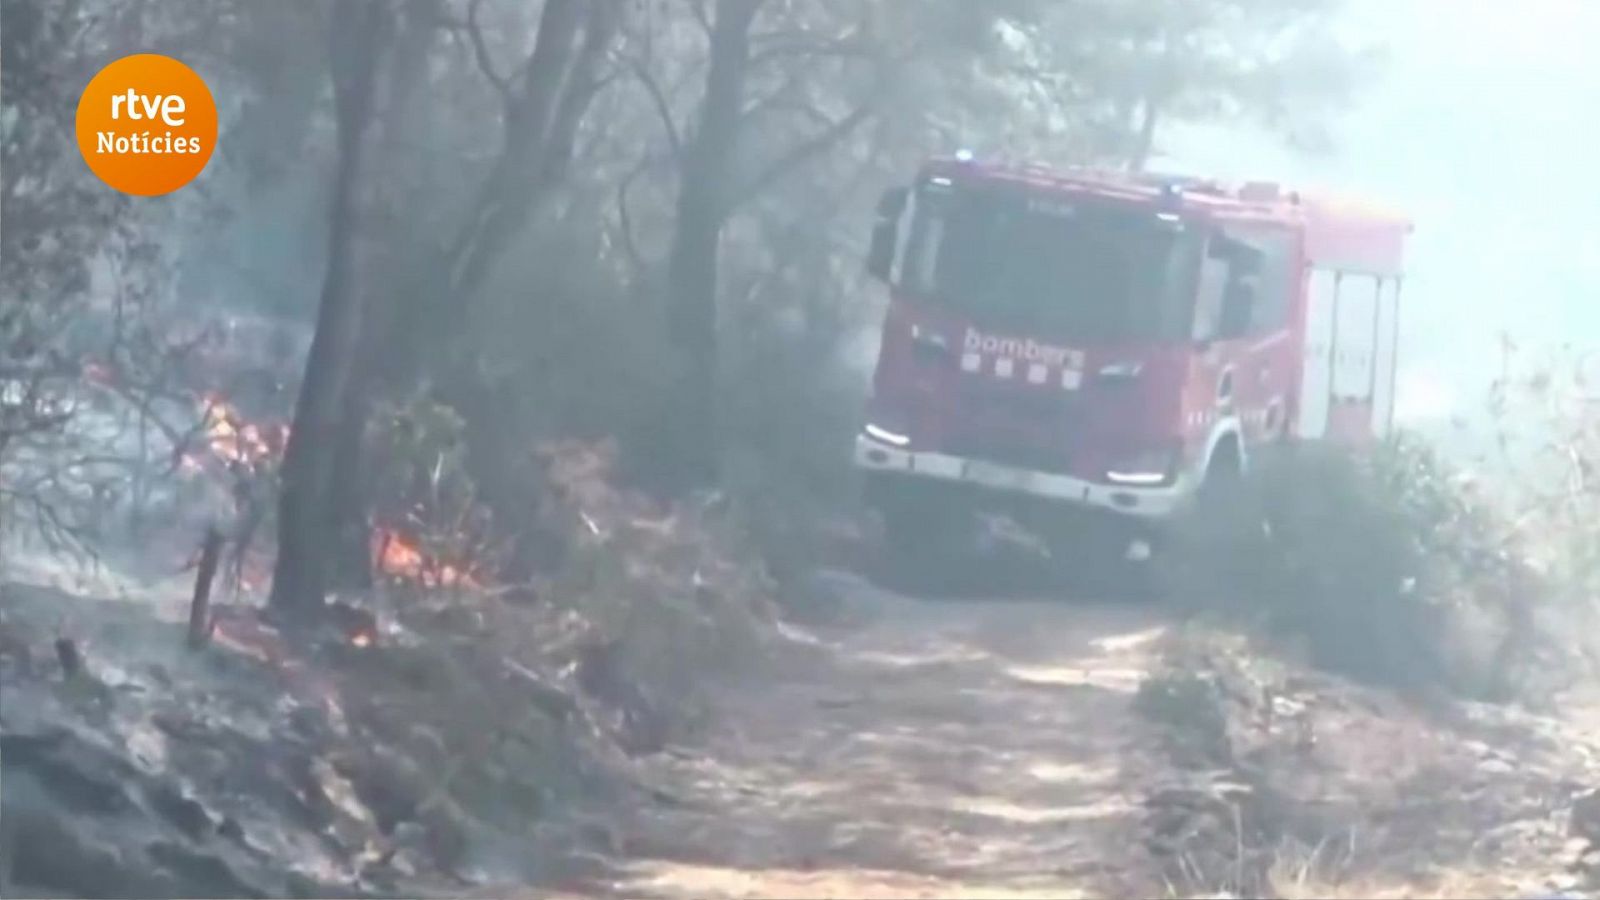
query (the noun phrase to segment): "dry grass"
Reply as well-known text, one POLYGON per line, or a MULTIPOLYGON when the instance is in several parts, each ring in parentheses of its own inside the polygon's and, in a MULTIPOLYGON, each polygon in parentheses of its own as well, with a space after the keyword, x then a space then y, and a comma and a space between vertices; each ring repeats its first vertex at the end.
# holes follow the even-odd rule
POLYGON ((1411 879, 1401 879, 1349 871, 1350 863, 1329 860, 1326 847, 1309 849, 1294 843, 1287 843, 1278 850, 1266 875, 1269 896, 1283 900, 1299 900, 1372 898, 1376 900, 1463 900, 1527 896, 1540 889, 1537 876, 1522 880, 1508 879, 1504 873, 1459 869, 1442 871, 1411 879))
POLYGON ((1272 652, 1270 643, 1193 627, 1172 633, 1164 666, 1142 684, 1136 708, 1159 729, 1160 745, 1180 778, 1148 799, 1150 844, 1172 897, 1540 897, 1581 882, 1579 856, 1567 824, 1574 785, 1592 784, 1600 772, 1581 726, 1518 708, 1468 703, 1445 715, 1445 708, 1408 703, 1385 690, 1314 671, 1272 652))

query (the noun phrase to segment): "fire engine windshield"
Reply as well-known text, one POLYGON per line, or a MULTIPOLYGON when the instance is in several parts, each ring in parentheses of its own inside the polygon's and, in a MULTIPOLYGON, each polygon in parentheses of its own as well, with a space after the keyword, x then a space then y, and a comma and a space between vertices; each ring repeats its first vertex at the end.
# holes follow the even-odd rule
POLYGON ((938 184, 919 193, 901 272, 904 290, 956 309, 990 326, 1032 331, 1060 339, 1093 342, 1182 339, 1187 332, 1196 256, 1179 223, 1152 212, 1075 204, 1063 199, 997 191, 961 190, 938 184))

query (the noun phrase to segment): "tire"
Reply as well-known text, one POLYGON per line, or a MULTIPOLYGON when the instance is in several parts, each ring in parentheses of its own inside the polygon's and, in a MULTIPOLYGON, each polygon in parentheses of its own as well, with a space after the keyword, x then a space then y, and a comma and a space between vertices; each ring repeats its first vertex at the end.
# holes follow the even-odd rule
POLYGON ((1135 526, 1128 528, 1116 528, 1101 549, 1103 562, 1096 572, 1093 586, 1110 600, 1121 602, 1157 602, 1165 596, 1166 543, 1158 529, 1146 526, 1135 526), (1129 558, 1129 552, 1136 541, 1147 545, 1149 555, 1141 559, 1129 558))
POLYGON ((1162 597, 1164 581, 1165 534, 1158 524, 1112 514, 1086 514, 1079 509, 1071 515, 1057 518, 1041 527, 1050 553, 1050 581, 1053 587, 1085 600, 1146 601, 1162 597), (1128 552, 1135 541, 1145 543, 1150 551, 1145 559, 1129 559, 1128 552))
POLYGON ((1257 557, 1268 550, 1263 531, 1264 512, 1256 486, 1239 465, 1237 455, 1214 459, 1179 530, 1181 537, 1174 553, 1172 577, 1175 592, 1204 607, 1235 603, 1241 592, 1249 593, 1255 586, 1251 571, 1257 557))
POLYGON ((1211 461, 1197 493, 1196 513, 1207 518, 1229 515, 1236 507, 1241 497, 1244 477, 1239 459, 1234 451, 1225 451, 1211 461))
POLYGON ((971 555, 974 519, 971 512, 956 499, 925 494, 908 485, 886 498, 877 506, 882 522, 882 554, 880 571, 894 585, 920 591, 948 587, 961 570, 962 560, 971 555))

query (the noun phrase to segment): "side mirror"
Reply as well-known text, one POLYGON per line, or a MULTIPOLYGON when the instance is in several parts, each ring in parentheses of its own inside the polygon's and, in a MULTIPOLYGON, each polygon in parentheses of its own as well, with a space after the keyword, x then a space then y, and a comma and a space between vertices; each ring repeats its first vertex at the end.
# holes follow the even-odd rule
POLYGON ((898 226, 894 221, 880 222, 874 226, 866 262, 866 270, 868 274, 881 281, 888 281, 890 278, 894 252, 898 241, 898 226))
POLYGON ((1218 326, 1219 336, 1226 338, 1236 338, 1249 333, 1256 297, 1256 288, 1253 280, 1241 279, 1231 282, 1225 292, 1218 326))
POLYGON ((907 203, 909 189, 902 187, 888 189, 881 195, 877 207, 877 221, 874 226, 866 262, 866 272, 881 281, 889 281, 898 239, 898 223, 907 203))

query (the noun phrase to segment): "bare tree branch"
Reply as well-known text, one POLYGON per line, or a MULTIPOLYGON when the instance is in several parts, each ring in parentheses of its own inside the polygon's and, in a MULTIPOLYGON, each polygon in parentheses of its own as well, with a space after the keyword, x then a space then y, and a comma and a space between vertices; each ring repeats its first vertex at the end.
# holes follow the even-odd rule
POLYGON ((681 134, 671 110, 670 105, 659 83, 643 64, 637 60, 631 60, 629 66, 631 74, 641 85, 654 106, 663 125, 673 159, 682 159, 682 147, 681 134))
POLYGON ((761 115, 777 112, 789 112, 798 113, 820 127, 826 127, 832 124, 832 120, 818 109, 808 97, 796 97, 795 92, 803 86, 803 74, 794 72, 780 86, 764 96, 756 99, 745 108, 742 114, 743 119, 747 122, 761 115))
POLYGON ((497 72, 496 68, 485 42, 477 16, 483 0, 470 0, 467 8, 466 31, 471 41, 478 67, 500 95, 509 102, 511 93, 510 79, 497 72))
POLYGON ((769 187, 815 158, 827 152, 875 115, 874 104, 868 102, 810 138, 793 146, 790 150, 773 161, 746 184, 730 193, 728 209, 734 209, 765 191, 769 187))
POLYGON ((580 50, 567 75, 568 87, 559 100, 553 113, 546 138, 545 163, 539 172, 548 188, 564 177, 572 157, 578 128, 583 117, 600 91, 615 80, 615 72, 601 73, 601 65, 619 28, 622 0, 591 0, 591 11, 585 27, 580 50))
POLYGON ((791 29, 752 38, 752 45, 761 44, 760 48, 752 51, 750 63, 753 68, 774 60, 790 57, 820 58, 873 59, 879 51, 874 43, 862 39, 858 29, 836 37, 822 37, 802 29, 791 29))
POLYGON ((686 0, 686 4, 692 16, 709 38, 714 31, 714 27, 707 9, 705 0, 686 0))
POLYGON ((637 163, 619 183, 616 192, 616 201, 620 242, 634 270, 637 271, 643 268, 642 256, 638 249, 634 233, 628 197, 630 191, 635 181, 651 167, 654 161, 647 155, 637 163))

